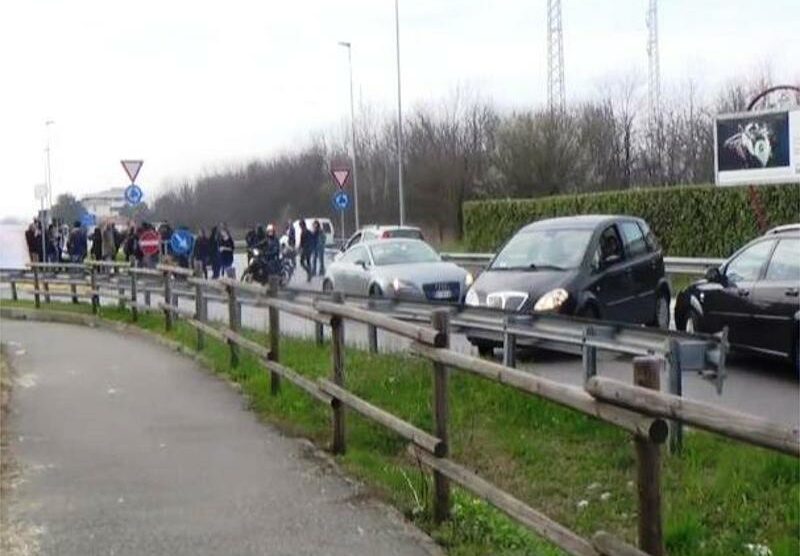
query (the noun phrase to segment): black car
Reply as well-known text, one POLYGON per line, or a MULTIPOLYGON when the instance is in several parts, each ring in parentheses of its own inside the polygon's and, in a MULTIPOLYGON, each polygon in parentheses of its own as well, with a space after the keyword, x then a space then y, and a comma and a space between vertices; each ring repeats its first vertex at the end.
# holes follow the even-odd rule
MULTIPOLYGON (((543 220, 528 225, 517 232, 499 251, 468 292, 465 301, 467 305, 489 307, 517 313, 550 312, 669 328, 670 287, 666 278, 661 248, 644 220, 629 216, 584 215, 543 220)), ((491 351, 498 343, 490 338, 469 337, 482 354, 491 351)))
POLYGON ((738 250, 718 268, 708 269, 705 279, 694 283, 678 295, 675 308, 675 320, 678 328, 689 331, 717 332, 728 326, 729 341, 733 347, 790 360, 800 369, 800 356, 798 349, 800 310, 800 223, 773 229, 738 250))

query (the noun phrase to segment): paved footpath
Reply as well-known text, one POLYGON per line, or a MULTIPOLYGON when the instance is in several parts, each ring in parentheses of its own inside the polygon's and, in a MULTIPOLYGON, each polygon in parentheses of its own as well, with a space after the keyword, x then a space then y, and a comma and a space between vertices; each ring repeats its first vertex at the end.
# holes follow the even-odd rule
POLYGON ((283 555, 428 554, 436 551, 429 541, 388 508, 364 496, 358 486, 344 479, 302 442, 284 436, 259 422, 244 406, 244 399, 227 383, 203 370, 193 361, 145 339, 80 326, 4 320, 0 326, 16 375, 10 420, 11 450, 22 468, 22 477, 8 501, 11 519, 38 531, 40 554, 69 555, 283 555))

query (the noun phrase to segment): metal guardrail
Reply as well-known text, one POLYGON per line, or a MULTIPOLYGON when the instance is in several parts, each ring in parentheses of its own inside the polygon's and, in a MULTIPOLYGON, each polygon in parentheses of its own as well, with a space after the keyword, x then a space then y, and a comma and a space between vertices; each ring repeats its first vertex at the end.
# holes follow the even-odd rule
MULTIPOLYGON (((716 258, 665 257, 664 256, 665 269, 668 274, 681 274, 696 275, 700 276, 704 274, 708 268, 720 266, 726 259, 716 258)), ((444 260, 471 267, 483 269, 494 257, 494 253, 441 253, 444 260)))

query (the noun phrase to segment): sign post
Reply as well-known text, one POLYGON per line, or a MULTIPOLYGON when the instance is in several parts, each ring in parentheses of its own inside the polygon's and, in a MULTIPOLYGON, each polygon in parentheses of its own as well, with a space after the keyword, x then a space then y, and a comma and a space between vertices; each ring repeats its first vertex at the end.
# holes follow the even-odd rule
POLYGON ((127 204, 133 206, 137 205, 141 202, 143 195, 142 189, 134 183, 143 164, 143 160, 121 160, 121 164, 123 167, 130 180, 130 184, 125 190, 124 194, 127 204))
POLYGON ((350 175, 350 169, 346 167, 332 167, 331 174, 338 189, 333 198, 333 202, 334 208, 340 212, 340 220, 341 238, 345 240, 345 226, 344 211, 349 207, 349 197, 343 189, 350 175))
POLYGON ((35 197, 40 201, 41 208, 39 220, 40 224, 41 240, 42 253, 41 258, 38 262, 45 262, 46 258, 46 232, 47 234, 46 221, 47 213, 45 209, 45 200, 48 194, 48 188, 47 184, 37 184, 34 188, 35 197))

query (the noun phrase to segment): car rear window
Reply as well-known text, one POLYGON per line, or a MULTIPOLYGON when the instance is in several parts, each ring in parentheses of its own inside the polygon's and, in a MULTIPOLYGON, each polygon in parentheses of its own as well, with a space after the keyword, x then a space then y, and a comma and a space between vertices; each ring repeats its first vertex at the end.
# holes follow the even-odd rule
POLYGON ((795 283, 800 283, 800 239, 783 239, 778 244, 774 251, 768 267, 765 279, 769 281, 791 281, 795 283))
POLYGON ((398 238, 418 239, 423 240, 423 235, 419 230, 409 229, 398 229, 394 230, 388 230, 383 233, 383 237, 398 238))
POLYGON ((621 229, 626 249, 630 256, 633 257, 639 256, 647 252, 647 245, 643 233, 636 222, 628 221, 621 223, 621 229))

